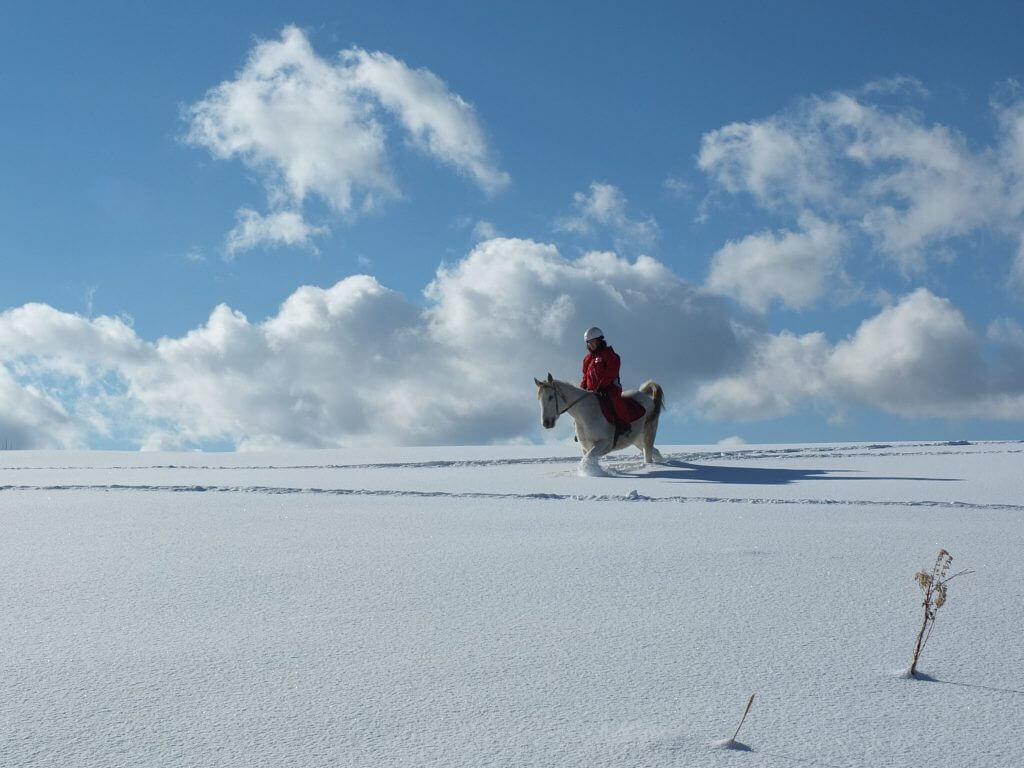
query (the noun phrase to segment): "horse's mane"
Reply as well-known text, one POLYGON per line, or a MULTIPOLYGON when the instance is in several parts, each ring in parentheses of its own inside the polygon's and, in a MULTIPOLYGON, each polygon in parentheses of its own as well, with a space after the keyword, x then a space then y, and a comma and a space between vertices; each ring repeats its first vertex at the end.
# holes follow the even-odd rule
POLYGON ((583 391, 588 391, 570 381, 564 380, 555 379, 554 383, 570 388, 570 389, 582 392, 583 391))
POLYGON ((535 380, 539 386, 544 387, 560 386, 561 387, 567 388, 575 392, 587 392, 590 390, 586 390, 570 381, 552 378, 549 380, 535 380))

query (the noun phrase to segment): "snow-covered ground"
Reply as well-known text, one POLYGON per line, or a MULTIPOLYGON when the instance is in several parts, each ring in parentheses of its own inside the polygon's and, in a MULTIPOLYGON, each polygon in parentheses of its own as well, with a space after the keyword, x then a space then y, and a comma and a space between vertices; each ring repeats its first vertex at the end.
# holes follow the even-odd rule
POLYGON ((633 452, 605 461, 611 477, 580 477, 572 446, 284 452, 273 454, 0 453, 0 766, 552 766, 1022 766, 1024 751, 1024 443, 1000 443, 806 446, 661 447, 670 464, 646 469, 633 452), (912 575, 933 562, 940 546, 976 573, 954 580, 919 668, 933 680, 904 680, 919 623, 921 593, 912 575), (750 751, 714 749, 715 742, 732 735, 751 692, 758 696, 738 738, 750 751))

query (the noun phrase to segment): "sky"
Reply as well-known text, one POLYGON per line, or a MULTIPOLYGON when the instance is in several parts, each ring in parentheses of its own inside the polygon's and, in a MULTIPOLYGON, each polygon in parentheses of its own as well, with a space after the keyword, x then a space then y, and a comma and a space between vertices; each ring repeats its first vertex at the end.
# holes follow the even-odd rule
POLYGON ((624 387, 655 379, 667 392, 659 443, 1021 439, 1024 410, 1024 11, 1016 3, 644 3, 299 2, 282 3, 22 4, 0 31, 0 168, 0 445, 17 448, 226 449, 531 442, 568 439, 569 425, 542 430, 533 377, 578 380, 585 328, 598 324, 622 358, 624 387))

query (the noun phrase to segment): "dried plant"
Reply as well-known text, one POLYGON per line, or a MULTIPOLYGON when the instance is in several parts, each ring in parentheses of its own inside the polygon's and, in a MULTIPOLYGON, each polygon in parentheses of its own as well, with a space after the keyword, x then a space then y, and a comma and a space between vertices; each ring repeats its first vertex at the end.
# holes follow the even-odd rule
POLYGON ((751 708, 754 698, 754 694, 752 694, 749 699, 740 721, 732 737, 713 742, 712 746, 717 749, 725 749, 743 751, 750 751, 750 747, 737 741, 738 734, 751 708))
POLYGON ((931 571, 922 569, 915 574, 915 579, 924 593, 922 605, 924 611, 922 625, 917 635, 912 664, 909 671, 911 677, 915 676, 917 664, 932 631, 937 613, 947 600, 947 583, 958 576, 974 573, 971 571, 961 571, 952 575, 947 575, 953 560, 952 556, 946 549, 940 549, 931 571))
POLYGON ((752 694, 749 699, 740 722, 733 736, 729 741, 735 742, 739 732, 749 712, 754 699, 755 694, 752 694))

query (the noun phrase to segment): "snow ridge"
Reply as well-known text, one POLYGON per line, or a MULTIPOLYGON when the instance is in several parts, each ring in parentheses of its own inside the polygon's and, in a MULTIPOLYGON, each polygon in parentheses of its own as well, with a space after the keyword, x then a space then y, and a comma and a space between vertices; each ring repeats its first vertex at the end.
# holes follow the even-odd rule
POLYGON ((207 485, 139 485, 117 484, 78 484, 74 485, 0 485, 0 491, 35 491, 48 492, 71 491, 115 492, 124 491, 186 493, 235 493, 281 495, 316 495, 515 500, 536 500, 566 502, 621 502, 730 504, 873 507, 926 507, 980 511, 1001 511, 1024 512, 1024 504, 982 503, 948 500, 895 500, 861 499, 737 497, 683 495, 661 496, 648 496, 634 490, 627 494, 566 494, 545 492, 523 493, 429 491, 406 489, 380 489, 207 485))
MULTIPOLYGON (((868 456, 899 457, 911 455, 926 456, 956 454, 961 447, 994 446, 990 448, 969 451, 973 454, 1019 454, 1024 452, 1023 441, 946 441, 913 443, 825 446, 778 447, 674 452, 664 452, 664 458, 671 462, 693 462, 712 459, 719 461, 761 459, 798 459, 812 457, 842 458, 868 456), (935 450, 907 450, 929 448, 935 450)), ((101 467, 106 470, 242 470, 261 471, 284 470, 313 470, 428 469, 474 468, 519 465, 574 464, 579 462, 579 455, 560 456, 483 459, 435 460, 394 462, 253 465, 193 464, 108 465, 101 467)), ((0 467, 0 471, 25 470, 40 471, 84 469, 82 466, 44 466, 10 465, 0 467)), ((616 464, 626 465, 639 464, 639 458, 617 457, 616 464)))

